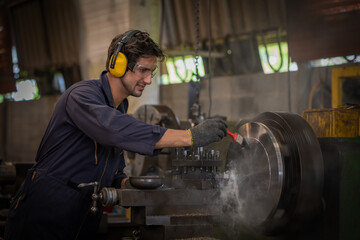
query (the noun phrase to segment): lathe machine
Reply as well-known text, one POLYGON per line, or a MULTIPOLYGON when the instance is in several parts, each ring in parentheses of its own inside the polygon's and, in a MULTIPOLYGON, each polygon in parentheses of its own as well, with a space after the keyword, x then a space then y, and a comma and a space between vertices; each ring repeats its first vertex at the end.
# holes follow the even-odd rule
MULTIPOLYGON (((132 176, 130 180, 136 188, 123 190, 111 188, 102 188, 96 198, 104 205, 119 205, 131 209, 131 219, 125 228, 133 229, 122 239, 280 239, 360 239, 360 174, 360 138, 318 138, 308 123, 299 115, 288 113, 265 112, 248 121, 241 121, 234 130, 244 138, 244 143, 231 142, 226 148, 225 154, 221 155, 221 151, 207 147, 170 149, 167 153, 170 163, 167 170, 155 175, 132 176)), ((159 125, 169 121, 176 124, 177 120, 168 108, 161 106, 148 106, 136 116, 146 121, 156 121, 159 125)))

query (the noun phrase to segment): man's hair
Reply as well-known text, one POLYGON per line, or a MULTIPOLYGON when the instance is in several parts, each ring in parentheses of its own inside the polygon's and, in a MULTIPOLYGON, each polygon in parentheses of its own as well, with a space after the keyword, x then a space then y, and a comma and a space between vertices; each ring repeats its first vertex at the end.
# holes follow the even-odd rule
MULTIPOLYGON (((157 44, 152 40, 147 32, 138 32, 129 39, 128 39, 127 43, 122 46, 120 50, 127 58, 129 64, 131 62, 136 62, 141 57, 145 58, 154 56, 158 58, 158 60, 162 62, 165 58, 165 56, 158 44, 157 44)), ((106 62, 106 70, 109 70, 110 59, 112 55, 115 51, 118 44, 122 39, 126 35, 133 30, 130 30, 114 37, 108 49, 108 54, 106 62)))

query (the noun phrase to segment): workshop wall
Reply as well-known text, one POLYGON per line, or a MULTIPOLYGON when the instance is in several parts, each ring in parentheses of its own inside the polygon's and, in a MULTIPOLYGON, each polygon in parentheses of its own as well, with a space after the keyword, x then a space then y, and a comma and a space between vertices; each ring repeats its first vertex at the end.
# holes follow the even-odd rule
MULTIPOLYGON (((262 112, 269 111, 283 111, 296 113, 301 115, 304 110, 308 108, 308 102, 312 86, 313 87, 321 78, 324 83, 321 90, 321 95, 322 99, 316 95, 313 101, 321 102, 316 107, 331 107, 330 91, 331 77, 330 71, 332 67, 316 68, 312 68, 305 64, 299 66, 298 72, 266 74, 260 73, 256 74, 232 76, 216 77, 211 80, 211 91, 212 101, 211 116, 226 116, 228 121, 238 121, 242 119, 250 119, 262 112), (290 81, 290 85, 291 109, 289 105, 288 85, 290 81)), ((162 96, 161 103, 173 109, 175 114, 182 120, 188 119, 188 83, 181 83, 183 84, 162 85, 160 92, 162 96)), ((201 87, 200 98, 201 111, 208 117, 209 103, 209 83, 208 79, 204 79, 201 87)))
POLYGON ((10 102, 5 102, 0 105, 2 105, 1 109, 5 109, 7 111, 0 113, 6 115, 6 128, 2 130, 1 136, 6 136, 5 143, 6 156, 4 156, 4 160, 19 163, 30 163, 34 161, 39 144, 48 124, 56 102, 60 95, 52 95, 50 96, 45 96, 37 100, 32 101, 10 102))

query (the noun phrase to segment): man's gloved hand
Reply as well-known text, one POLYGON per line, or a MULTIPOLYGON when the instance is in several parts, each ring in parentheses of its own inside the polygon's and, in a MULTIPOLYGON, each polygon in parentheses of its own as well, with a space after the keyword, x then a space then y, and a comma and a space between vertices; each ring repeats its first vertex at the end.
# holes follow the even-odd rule
POLYGON ((191 132, 192 138, 193 146, 205 146, 213 142, 215 142, 219 141, 224 137, 227 135, 227 130, 226 132, 227 127, 226 123, 223 120, 219 119, 208 119, 193 127, 188 130, 191 132))

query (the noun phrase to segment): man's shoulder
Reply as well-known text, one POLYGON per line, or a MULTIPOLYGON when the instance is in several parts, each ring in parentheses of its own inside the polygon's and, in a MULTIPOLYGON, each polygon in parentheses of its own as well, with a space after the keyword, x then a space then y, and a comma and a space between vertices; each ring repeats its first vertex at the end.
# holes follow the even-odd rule
POLYGON ((72 85, 63 93, 59 100, 60 101, 68 101, 66 100, 70 95, 75 96, 79 95, 84 96, 93 96, 95 95, 100 96, 102 91, 101 89, 101 85, 99 80, 83 80, 72 85))
POLYGON ((66 92, 69 94, 72 92, 77 91, 96 92, 100 90, 101 89, 101 85, 99 80, 85 80, 78 82, 74 84, 70 87, 68 88, 66 92))
POLYGON ((100 87, 100 82, 97 78, 97 80, 83 80, 76 83, 72 85, 69 89, 71 89, 82 86, 96 86, 100 87))

